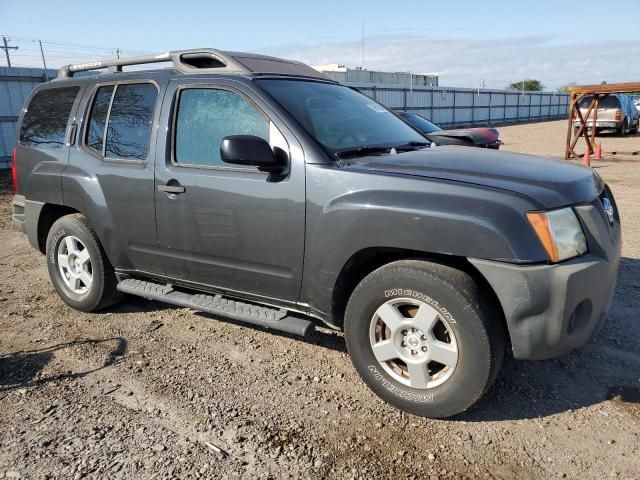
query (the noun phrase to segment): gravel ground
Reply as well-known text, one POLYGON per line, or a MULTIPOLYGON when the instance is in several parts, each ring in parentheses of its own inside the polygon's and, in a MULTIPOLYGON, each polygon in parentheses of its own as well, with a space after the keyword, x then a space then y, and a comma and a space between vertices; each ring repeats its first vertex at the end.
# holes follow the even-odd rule
MULTIPOLYGON (((48 279, 44 258, 29 246, 24 236, 10 229, 7 178, 0 188, 0 478, 298 478, 512 478, 535 479, 562 478, 640 478, 640 326, 638 310, 640 292, 640 158, 620 157, 597 164, 601 174, 610 183, 621 209, 624 231, 623 258, 614 305, 608 324, 597 339, 581 349, 550 361, 516 362, 508 359, 494 387, 475 408, 455 420, 433 421, 404 414, 384 404, 364 386, 350 364, 341 334, 322 328, 307 340, 265 332, 191 311, 133 298, 97 315, 70 310, 56 295, 48 279)), ((506 150, 553 155, 561 155, 564 121, 501 128, 506 150)), ((625 150, 638 149, 639 137, 605 138, 603 143, 621 143, 625 150)))

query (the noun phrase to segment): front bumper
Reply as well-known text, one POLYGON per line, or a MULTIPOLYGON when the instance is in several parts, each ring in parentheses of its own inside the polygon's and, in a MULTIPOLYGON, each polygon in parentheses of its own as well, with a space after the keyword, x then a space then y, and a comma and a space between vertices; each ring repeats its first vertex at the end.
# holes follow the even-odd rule
POLYGON ((487 260, 469 259, 492 287, 503 309, 515 358, 534 360, 551 358, 583 345, 601 327, 610 308, 614 293, 621 250, 621 234, 618 214, 613 224, 608 223, 598 199, 593 204, 574 208, 586 233, 590 253, 558 264, 531 265, 525 266, 487 260))
POLYGON ((499 149, 503 142, 499 140, 496 140, 496 141, 482 146, 486 147, 484 148, 493 149, 499 149))

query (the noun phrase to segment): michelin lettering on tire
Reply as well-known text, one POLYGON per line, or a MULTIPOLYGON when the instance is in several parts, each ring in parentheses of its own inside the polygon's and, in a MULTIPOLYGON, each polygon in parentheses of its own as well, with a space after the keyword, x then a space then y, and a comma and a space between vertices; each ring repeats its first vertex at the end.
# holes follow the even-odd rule
POLYGON ((375 380, 380 382, 386 390, 402 399, 412 401, 419 403, 431 403, 434 399, 434 395, 430 393, 420 394, 408 391, 402 388, 401 387, 385 378, 383 374, 379 372, 374 365, 369 365, 368 369, 372 374, 375 380))
POLYGON ((386 290, 385 291, 385 298, 400 297, 411 297, 429 304, 435 308, 449 323, 454 324, 456 323, 455 319, 451 313, 443 306, 440 305, 439 302, 433 299, 429 296, 423 293, 410 289, 395 288, 386 290))
POLYGON ((65 237, 66 236, 67 236, 66 232, 63 228, 53 237, 52 242, 52 247, 50 250, 50 254, 49 259, 52 264, 55 264, 56 260, 56 251, 57 251, 56 247, 60 239, 65 237))

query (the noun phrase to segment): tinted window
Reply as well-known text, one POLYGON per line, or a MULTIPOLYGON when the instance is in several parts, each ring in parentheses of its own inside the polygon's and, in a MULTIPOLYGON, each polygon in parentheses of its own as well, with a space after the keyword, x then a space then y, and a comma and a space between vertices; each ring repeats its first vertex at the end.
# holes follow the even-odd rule
POLYGON ((103 144, 104 134, 108 110, 114 86, 105 86, 99 88, 94 100, 90 115, 90 118, 86 141, 87 145, 101 155, 103 152, 103 144))
POLYGON ((417 114, 411 113, 405 113, 400 115, 403 119, 423 133, 430 133, 443 130, 423 117, 417 114))
POLYGON ((208 89, 185 89, 180 95, 176 125, 175 142, 175 159, 177 163, 212 166, 229 166, 222 161, 220 155, 220 147, 222 139, 229 135, 254 135, 269 141, 269 120, 251 103, 240 95, 226 90, 208 89))
MULTIPOLYGON (((618 98, 615 96, 610 95, 600 99, 599 104, 599 108, 611 108, 613 109, 620 108, 620 104, 618 98)), ((579 106, 584 109, 588 109, 593 99, 592 95, 583 98, 580 102, 579 106)))
POLYGON ((294 80, 266 80, 255 80, 304 127, 306 131, 332 153, 368 146, 398 146, 413 142, 425 142, 425 138, 387 109, 364 95, 344 86, 321 82, 294 80))
POLYGON ((80 87, 65 87, 42 90, 35 94, 27 108, 20 130, 20 143, 24 145, 42 148, 59 148, 64 145, 66 128, 73 103, 80 87))
POLYGON ((114 158, 145 160, 147 156, 150 133, 157 90, 153 84, 122 84, 117 86, 108 121, 106 152, 106 157, 114 158))

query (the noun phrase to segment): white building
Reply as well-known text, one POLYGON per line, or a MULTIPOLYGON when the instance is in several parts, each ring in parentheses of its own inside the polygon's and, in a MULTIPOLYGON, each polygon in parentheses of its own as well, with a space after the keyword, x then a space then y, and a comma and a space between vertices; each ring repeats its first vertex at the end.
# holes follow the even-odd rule
POLYGON ((363 83, 381 85, 410 86, 438 86, 438 76, 433 74, 416 74, 408 72, 384 72, 362 69, 361 67, 351 68, 338 64, 312 65, 312 67, 321 72, 330 78, 341 83, 363 83))

